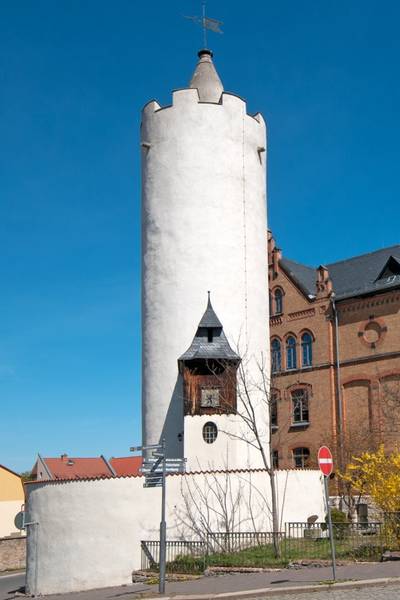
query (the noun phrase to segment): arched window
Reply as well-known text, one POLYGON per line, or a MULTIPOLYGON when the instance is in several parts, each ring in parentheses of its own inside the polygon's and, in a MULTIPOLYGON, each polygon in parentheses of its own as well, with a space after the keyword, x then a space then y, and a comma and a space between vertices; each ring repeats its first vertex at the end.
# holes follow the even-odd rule
POLYGON ((310 455, 310 451, 308 448, 304 447, 299 447, 294 449, 293 450, 293 459, 295 468, 304 468, 308 466, 309 459, 310 455))
POLYGON ((217 438, 218 434, 218 430, 216 425, 212 422, 207 422, 203 427, 203 437, 204 441, 208 444, 214 443, 217 438))
POLYGON ((286 369, 295 369, 297 368, 296 345, 296 339, 292 336, 291 336, 287 338, 286 345, 286 369))
POLYGON ((281 371, 282 362, 281 349, 281 344, 279 340, 275 338, 272 342, 271 344, 272 362, 272 373, 276 373, 281 371))
POLYGON ((291 392, 292 404, 292 424, 297 425, 307 425, 309 422, 309 403, 308 390, 305 388, 300 388, 291 392))
POLYGON ((275 315, 278 315, 283 313, 283 295, 282 290, 278 289, 276 289, 274 294, 275 304, 275 315))
POLYGON ((307 332, 302 335, 301 339, 302 357, 302 367, 312 366, 312 336, 307 332))

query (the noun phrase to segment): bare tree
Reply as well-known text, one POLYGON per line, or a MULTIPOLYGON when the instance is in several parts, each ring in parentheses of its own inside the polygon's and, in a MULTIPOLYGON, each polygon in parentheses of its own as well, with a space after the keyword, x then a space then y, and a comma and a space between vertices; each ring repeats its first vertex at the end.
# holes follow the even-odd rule
MULTIPOLYGON (((239 434, 228 431, 224 432, 228 437, 239 440, 255 450, 260 459, 269 482, 271 501, 270 507, 264 495, 264 501, 271 515, 274 551, 276 557, 280 557, 280 525, 275 466, 273 456, 271 415, 274 405, 274 400, 271 390, 271 374, 264 355, 261 355, 260 360, 250 357, 245 353, 241 355, 239 347, 237 352, 241 358, 237 371, 231 373, 236 379, 237 401, 236 414, 243 426, 239 434)), ((260 489, 256 492, 260 495, 260 489)))

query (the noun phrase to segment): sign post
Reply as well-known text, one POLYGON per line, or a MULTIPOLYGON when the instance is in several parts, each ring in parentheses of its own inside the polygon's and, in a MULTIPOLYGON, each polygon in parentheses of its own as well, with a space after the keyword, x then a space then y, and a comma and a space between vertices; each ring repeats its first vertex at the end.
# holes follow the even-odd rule
POLYGON ((328 480, 333 470, 333 459, 332 454, 329 448, 323 445, 318 452, 318 462, 320 470, 324 477, 324 482, 325 498, 327 510, 329 534, 331 551, 332 562, 333 580, 336 581, 336 569, 335 546, 334 542, 332 522, 330 505, 329 504, 329 499, 328 480))
POLYGON ((145 477, 144 487, 162 487, 161 510, 160 534, 159 551, 159 594, 165 594, 166 566, 166 473, 184 472, 185 459, 179 459, 167 458, 166 453, 166 445, 164 437, 161 442, 162 443, 143 446, 130 447, 130 451, 146 451, 150 454, 144 461, 140 471, 145 477))

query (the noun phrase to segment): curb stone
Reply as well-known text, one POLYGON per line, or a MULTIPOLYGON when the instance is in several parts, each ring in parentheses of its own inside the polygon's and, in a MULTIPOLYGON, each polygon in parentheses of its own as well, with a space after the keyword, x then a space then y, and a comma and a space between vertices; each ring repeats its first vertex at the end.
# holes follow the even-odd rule
MULTIPOLYGON (((200 594, 180 594, 166 595, 162 596, 163 600, 218 600, 231 599, 242 600, 266 596, 289 595, 335 589, 342 590, 392 584, 400 584, 400 577, 389 577, 387 578, 380 578, 336 583, 304 585, 276 588, 262 588, 237 592, 210 593, 200 594)), ((160 596, 156 596, 150 597, 146 596, 146 600, 160 600, 160 596)))

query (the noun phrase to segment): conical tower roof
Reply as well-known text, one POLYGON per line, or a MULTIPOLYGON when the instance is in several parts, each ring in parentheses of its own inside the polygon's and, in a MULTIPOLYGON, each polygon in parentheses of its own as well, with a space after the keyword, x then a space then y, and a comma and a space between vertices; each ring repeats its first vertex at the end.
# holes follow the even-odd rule
POLYGON ((239 362, 240 358, 232 349, 223 331, 223 327, 212 307, 210 297, 210 292, 208 292, 208 302, 206 310, 200 322, 195 336, 190 347, 186 351, 178 360, 181 363, 188 360, 201 359, 205 360, 210 359, 239 362), (212 330, 212 334, 210 337, 207 331, 212 330))
POLYGON ((189 85, 192 88, 198 89, 200 101, 205 102, 218 103, 224 90, 223 85, 214 66, 212 59, 213 53, 207 49, 198 51, 199 61, 196 67, 189 85))

